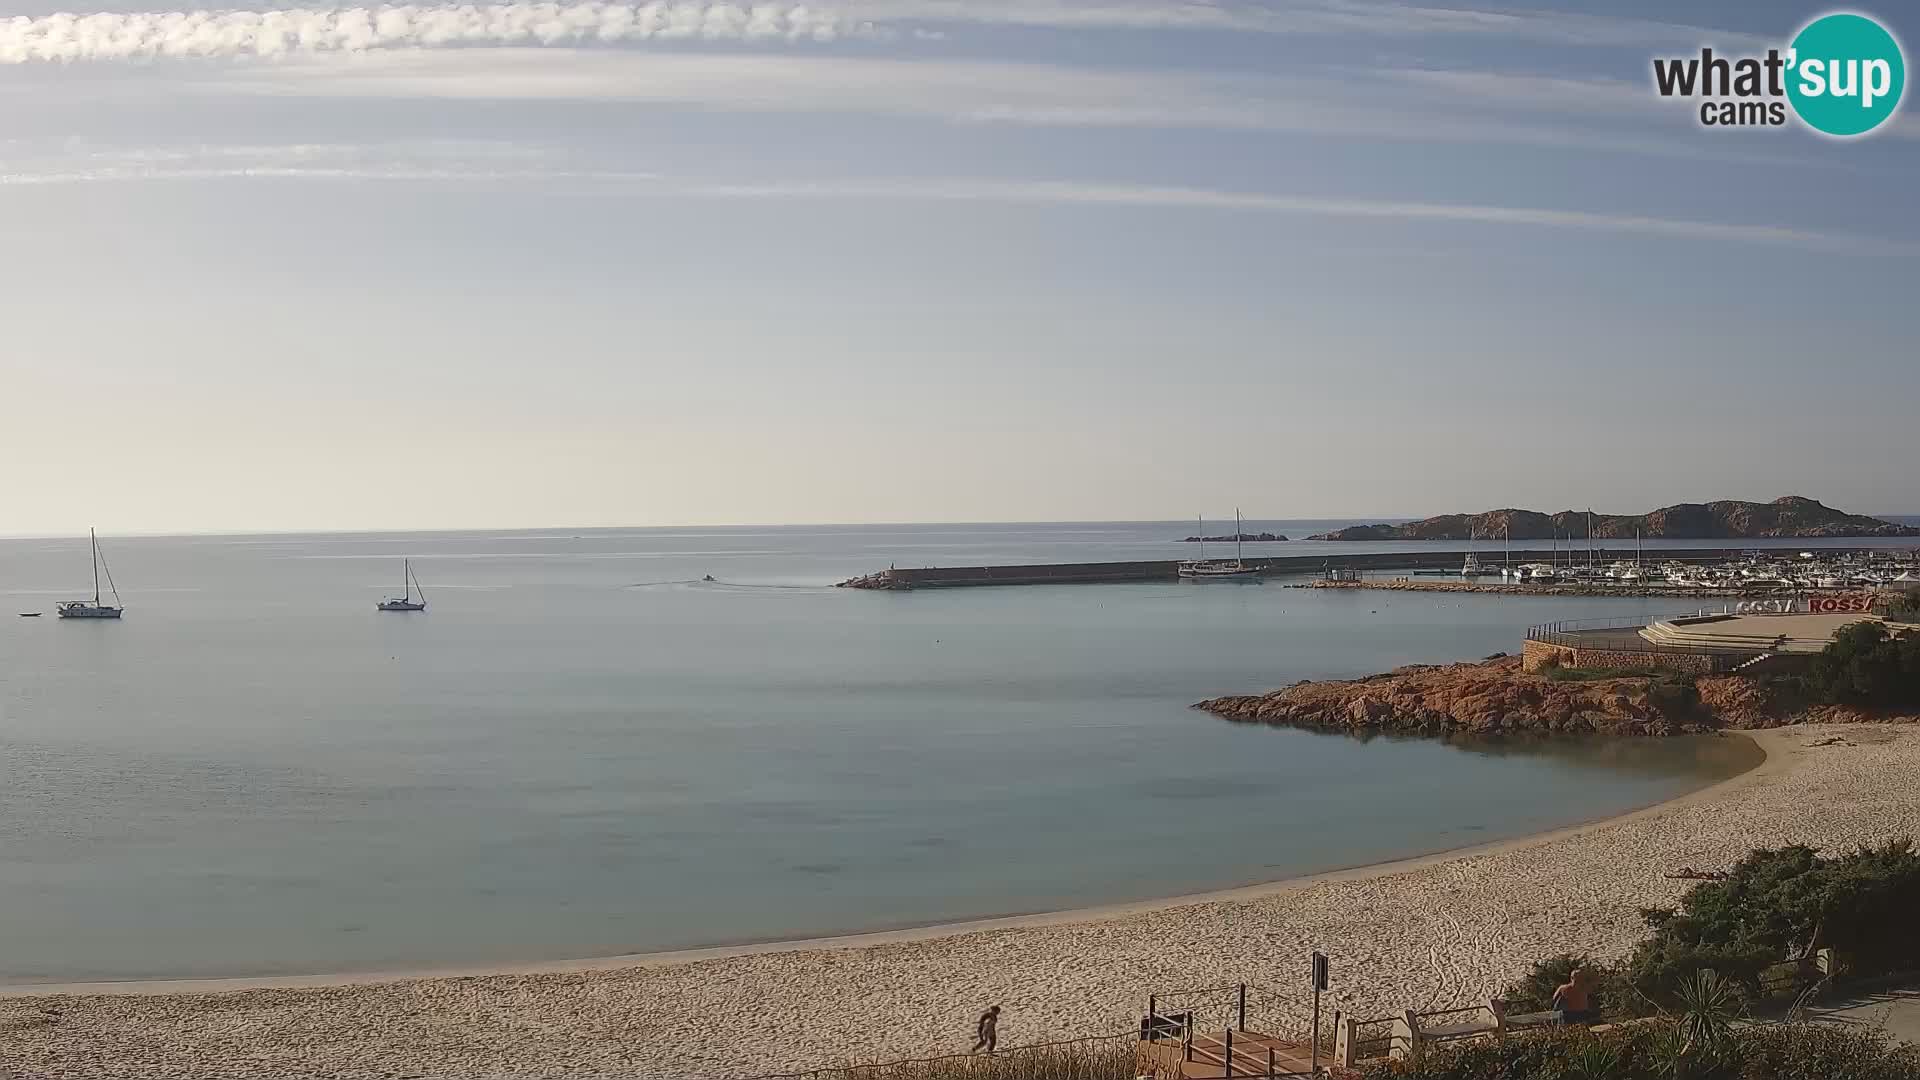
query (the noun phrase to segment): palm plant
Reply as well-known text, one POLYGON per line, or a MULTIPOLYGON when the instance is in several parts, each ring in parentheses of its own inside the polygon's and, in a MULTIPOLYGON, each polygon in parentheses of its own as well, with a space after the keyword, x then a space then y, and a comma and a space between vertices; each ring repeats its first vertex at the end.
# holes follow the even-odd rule
POLYGON ((1742 1014, 1742 996, 1738 984, 1711 969, 1701 969, 1680 984, 1676 992, 1679 1010, 1663 1040, 1666 1060, 1662 1071, 1679 1080, 1692 1080, 1709 1074, 1715 1065, 1725 1060, 1734 1040, 1734 1023, 1742 1014))
POLYGON ((1567 1080, 1618 1080, 1621 1073, 1623 1060, 1620 1048, 1615 1044, 1594 1040, 1586 1040, 1570 1056, 1566 1073, 1567 1080))

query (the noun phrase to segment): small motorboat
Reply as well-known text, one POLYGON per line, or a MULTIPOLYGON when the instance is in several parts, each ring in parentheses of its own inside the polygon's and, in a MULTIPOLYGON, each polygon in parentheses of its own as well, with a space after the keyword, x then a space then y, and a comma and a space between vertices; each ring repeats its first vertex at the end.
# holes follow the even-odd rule
POLYGON ((34 612, 26 612, 18 613, 18 617, 27 618, 32 618, 41 617, 43 613, 38 611, 34 612))

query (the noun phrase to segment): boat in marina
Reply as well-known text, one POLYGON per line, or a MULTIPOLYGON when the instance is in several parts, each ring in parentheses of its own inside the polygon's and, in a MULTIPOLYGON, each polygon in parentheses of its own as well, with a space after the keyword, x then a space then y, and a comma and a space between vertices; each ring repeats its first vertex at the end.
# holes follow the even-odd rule
POLYGON ((62 602, 56 608, 57 617, 64 619, 120 619, 124 609, 111 574, 100 551, 94 530, 90 529, 89 534, 93 565, 94 591, 91 601, 78 600, 62 602), (114 598, 114 604, 103 603, 100 588, 100 580, 103 569, 106 573, 108 587, 114 598))
POLYGON ((1240 510, 1235 510, 1235 556, 1233 560, 1208 560, 1205 555, 1205 532, 1204 517, 1199 518, 1201 554, 1200 559, 1181 562, 1178 567, 1178 577, 1189 580, 1242 580, 1258 578, 1263 571, 1261 567, 1251 567, 1244 564, 1241 555, 1243 531, 1240 510))
POLYGON ((402 597, 384 599, 377 604, 377 610, 391 612, 413 612, 427 610, 424 594, 410 568, 410 560, 403 560, 403 593, 402 597))

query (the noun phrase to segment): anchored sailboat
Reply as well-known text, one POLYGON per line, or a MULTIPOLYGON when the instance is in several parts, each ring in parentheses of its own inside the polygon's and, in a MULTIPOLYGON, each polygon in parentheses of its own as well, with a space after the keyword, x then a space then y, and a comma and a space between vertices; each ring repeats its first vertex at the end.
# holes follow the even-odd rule
POLYGON ((91 602, 78 600, 59 603, 56 609, 59 618, 121 619, 123 608, 111 575, 99 550, 94 530, 90 529, 89 533, 94 575, 94 594, 91 602), (100 591, 100 578, 102 569, 106 569, 108 587, 116 602, 112 605, 103 604, 100 591))
POLYGON ((380 601, 377 605, 378 610, 398 612, 424 611, 427 607, 424 594, 410 568, 410 560, 403 560, 403 595, 399 598, 390 598, 380 601))
POLYGON ((1201 538, 1201 559, 1183 562, 1177 568, 1180 578, 1207 580, 1257 578, 1262 572, 1262 568, 1246 566, 1240 557, 1243 531, 1240 512, 1236 508, 1235 557, 1231 562, 1224 560, 1209 560, 1205 558, 1204 537, 1205 529, 1203 517, 1199 519, 1201 538))

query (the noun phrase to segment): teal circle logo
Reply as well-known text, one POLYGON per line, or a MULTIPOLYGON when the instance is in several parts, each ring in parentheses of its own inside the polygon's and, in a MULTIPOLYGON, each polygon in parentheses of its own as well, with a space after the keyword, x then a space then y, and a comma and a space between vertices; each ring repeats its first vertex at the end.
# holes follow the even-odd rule
POLYGON ((1830 136, 1849 137, 1867 133, 1886 121, 1896 111, 1904 90, 1904 60, 1898 41, 1876 21, 1858 14, 1838 13, 1820 17, 1803 28, 1791 43, 1787 92, 1793 109, 1803 122, 1830 136))

